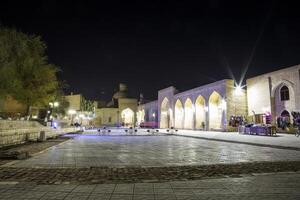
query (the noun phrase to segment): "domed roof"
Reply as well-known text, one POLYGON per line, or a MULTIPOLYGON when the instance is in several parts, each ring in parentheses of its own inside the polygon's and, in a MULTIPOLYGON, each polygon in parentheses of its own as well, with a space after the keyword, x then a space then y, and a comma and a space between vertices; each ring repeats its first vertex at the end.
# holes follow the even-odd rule
POLYGON ((113 97, 114 99, 125 98, 129 95, 126 94, 128 93, 123 91, 119 91, 117 92, 113 95, 113 97))
POLYGON ((125 98, 128 97, 127 88, 128 87, 124 84, 120 83, 119 86, 119 92, 118 90, 115 94, 114 92, 113 99, 125 98))

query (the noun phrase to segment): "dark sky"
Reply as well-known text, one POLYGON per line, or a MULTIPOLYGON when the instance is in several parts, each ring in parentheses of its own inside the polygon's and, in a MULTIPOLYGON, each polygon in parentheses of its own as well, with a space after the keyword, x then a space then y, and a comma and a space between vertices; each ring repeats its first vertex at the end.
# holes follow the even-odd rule
POLYGON ((68 92, 82 93, 89 98, 97 99, 102 98, 109 99, 120 81, 126 83, 135 96, 142 91, 146 99, 156 99, 158 90, 172 85, 181 90, 185 90, 218 80, 231 77, 231 70, 237 80, 241 79, 244 70, 249 66, 245 77, 249 77, 300 63, 300 13, 299 6, 288 1, 235 1, 223 0, 199 1, 195 3, 191 1, 158 1, 154 0, 144 1, 140 0, 136 1, 76 1, 42 0, 34 2, 10 0, 6 2, 2 1, 0 7, 0 24, 9 27, 14 27, 23 32, 40 35, 47 44, 48 48, 49 61, 61 67, 60 78, 67 81, 70 86, 68 92))

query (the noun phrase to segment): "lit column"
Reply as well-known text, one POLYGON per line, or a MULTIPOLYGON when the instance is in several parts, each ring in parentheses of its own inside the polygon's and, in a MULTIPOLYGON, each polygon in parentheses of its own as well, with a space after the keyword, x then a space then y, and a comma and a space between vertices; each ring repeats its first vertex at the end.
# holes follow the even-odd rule
POLYGON ((205 130, 208 131, 209 129, 209 107, 207 106, 204 107, 205 115, 205 130))

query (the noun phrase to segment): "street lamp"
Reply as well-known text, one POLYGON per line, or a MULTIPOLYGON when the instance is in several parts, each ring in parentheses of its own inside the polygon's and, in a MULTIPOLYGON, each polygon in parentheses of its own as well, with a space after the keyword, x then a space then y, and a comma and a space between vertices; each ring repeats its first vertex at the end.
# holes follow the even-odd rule
POLYGON ((59 106, 59 102, 54 102, 53 105, 54 107, 58 107, 59 106))
POLYGON ((51 125, 52 127, 52 123, 53 115, 55 110, 53 110, 59 106, 59 102, 55 101, 56 102, 49 102, 50 110, 47 111, 48 117, 50 120, 51 118, 51 125))

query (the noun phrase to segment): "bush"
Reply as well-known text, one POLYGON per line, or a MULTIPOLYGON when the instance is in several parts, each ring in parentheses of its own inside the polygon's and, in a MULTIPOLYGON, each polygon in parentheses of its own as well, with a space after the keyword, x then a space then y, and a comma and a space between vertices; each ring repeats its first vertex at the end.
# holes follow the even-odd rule
POLYGON ((226 130, 226 132, 237 132, 238 131, 238 127, 236 127, 228 126, 226 130))

